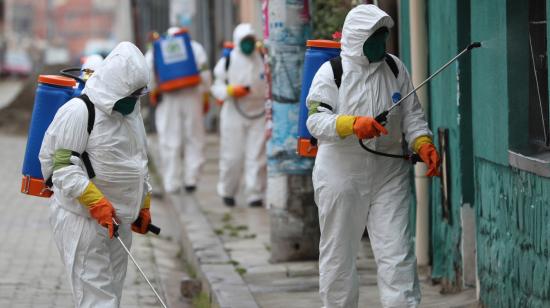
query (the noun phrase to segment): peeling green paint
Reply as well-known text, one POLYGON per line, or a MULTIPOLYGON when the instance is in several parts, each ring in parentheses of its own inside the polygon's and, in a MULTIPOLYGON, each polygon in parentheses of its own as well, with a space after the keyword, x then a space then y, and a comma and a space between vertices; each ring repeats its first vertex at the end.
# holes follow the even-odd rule
MULTIPOLYGON (((441 278, 445 292, 452 292, 460 289, 462 285, 461 276, 462 266, 460 246, 462 231, 460 217, 460 209, 463 203, 473 203, 473 156, 471 127, 470 64, 469 57, 465 56, 451 66, 430 83, 430 125, 436 136, 439 128, 445 128, 449 130, 449 157, 451 222, 444 221, 441 207, 440 178, 432 180, 431 206, 432 240, 432 278, 441 278)), ((428 1, 429 55, 429 72, 433 72, 468 45, 469 39, 469 2, 441 1, 428 1)), ((439 145, 439 140, 434 139, 439 145)))
POLYGON ((488 307, 550 307, 550 179, 539 177, 533 174, 497 164, 481 159, 476 159, 476 180, 476 199, 478 232, 477 237, 478 265, 478 273, 481 284, 481 300, 488 307))
POLYGON ((484 1, 471 1, 471 33, 472 41, 482 41, 482 48, 479 48, 471 53, 472 65, 472 98, 474 142, 475 155, 504 165, 508 163, 508 111, 507 104, 509 96, 507 82, 508 78, 507 59, 508 53, 507 49, 506 12, 507 5, 499 0, 488 0, 484 1))
POLYGON ((410 42, 410 15, 409 11, 410 9, 410 5, 409 0, 401 0, 399 3, 399 32, 399 57, 406 66, 409 71, 411 70, 411 65, 410 42))

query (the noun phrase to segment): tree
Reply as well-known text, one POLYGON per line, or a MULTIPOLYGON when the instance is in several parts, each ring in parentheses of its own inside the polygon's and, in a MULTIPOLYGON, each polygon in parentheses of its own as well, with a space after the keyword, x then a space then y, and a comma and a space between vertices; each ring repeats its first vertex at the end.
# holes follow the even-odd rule
POLYGON ((332 33, 341 31, 345 18, 350 9, 357 5, 365 2, 366 1, 354 0, 312 0, 311 6, 313 29, 313 37, 316 39, 332 39, 332 33))

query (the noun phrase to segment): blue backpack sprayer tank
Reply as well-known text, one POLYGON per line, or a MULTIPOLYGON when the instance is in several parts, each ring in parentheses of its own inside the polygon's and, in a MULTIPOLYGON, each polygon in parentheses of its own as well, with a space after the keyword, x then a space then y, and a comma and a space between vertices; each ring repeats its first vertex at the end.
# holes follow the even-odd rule
POLYGON ((311 135, 307 128, 306 124, 308 115, 308 109, 306 105, 306 99, 308 95, 311 84, 316 73, 323 64, 331 59, 340 56, 340 43, 338 42, 327 40, 307 40, 307 49, 305 54, 305 58, 302 82, 302 86, 300 100, 300 105, 298 131, 298 139, 297 152, 299 156, 306 157, 315 157, 317 152, 316 140, 311 135))
POLYGON ((44 197, 50 197, 53 192, 47 188, 41 170, 40 162, 38 157, 44 135, 49 125, 52 121, 58 109, 75 95, 77 83, 75 79, 63 76, 53 75, 40 75, 38 79, 38 85, 35 96, 34 104, 23 165, 22 172, 23 177, 22 181, 21 192, 30 195, 44 197))
POLYGON ((166 35, 162 36, 153 42, 154 64, 160 91, 167 92, 197 85, 201 81, 194 54, 192 50, 190 37, 186 28, 182 28, 181 30, 173 35, 166 35))
POLYGON ((22 171, 23 179, 22 181, 21 192, 25 194, 43 197, 50 197, 53 192, 48 188, 42 175, 40 162, 38 157, 45 132, 52 121, 56 113, 61 106, 71 99, 80 95, 86 82, 78 76, 70 74, 70 72, 81 72, 81 68, 66 68, 59 73, 63 76, 55 75, 40 75, 38 79, 38 86, 36 91, 33 110, 30 125, 22 171))
POLYGON ((226 41, 223 43, 222 56, 226 58, 230 56, 229 55, 234 48, 234 43, 230 41, 226 41))

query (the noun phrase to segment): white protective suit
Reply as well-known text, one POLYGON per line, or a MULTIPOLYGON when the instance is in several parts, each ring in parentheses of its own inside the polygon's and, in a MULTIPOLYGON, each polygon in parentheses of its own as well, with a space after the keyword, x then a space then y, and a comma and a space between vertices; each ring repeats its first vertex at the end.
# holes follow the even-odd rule
POLYGON ((85 69, 94 71, 99 68, 103 61, 104 60, 102 56, 97 54, 92 54, 86 58, 81 68, 82 70, 86 70, 85 69))
MULTIPOLYGON (((207 55, 202 45, 195 41, 191 41, 191 45, 198 70, 200 71, 201 83, 196 86, 162 93, 162 99, 155 111, 155 120, 159 141, 159 150, 162 163, 161 168, 163 176, 164 191, 171 193, 178 191, 182 185, 196 187, 201 169, 205 161, 205 135, 203 105, 203 93, 208 92, 211 84, 211 74, 208 68, 208 60, 207 55), (182 149, 184 154, 184 173, 182 167, 182 149)), ((149 52, 146 56, 150 67, 153 72, 153 53, 149 52)), ((172 35, 181 29, 173 26, 168 30, 168 34, 172 35)))
POLYGON ((149 81, 149 71, 144 57, 137 47, 128 42, 121 42, 108 56, 87 82, 83 91, 95 106, 95 124, 89 136, 87 131, 88 113, 85 103, 80 98, 74 98, 61 107, 46 132, 39 156, 43 175, 47 178, 53 173, 53 192, 50 221, 55 239, 68 275, 76 307, 119 307, 127 267, 128 257, 118 241, 109 237, 107 228, 101 226, 90 215, 88 209, 77 201, 88 185, 90 180, 80 159, 75 156, 71 157, 71 165, 53 171, 53 158, 56 150, 67 149, 80 153, 87 151, 96 176, 91 180, 112 204, 120 221, 119 235, 129 248, 132 238, 130 226, 135 220, 147 194, 151 189, 148 178, 145 130, 138 102, 131 114, 125 116, 113 110, 115 102, 146 86, 149 81))
POLYGON ((225 68, 226 64, 226 58, 220 59, 214 69, 215 80, 212 89, 213 95, 219 100, 224 101, 220 115, 220 177, 217 189, 219 196, 234 198, 238 191, 240 180, 244 169, 244 176, 245 191, 247 202, 263 201, 266 177, 265 130, 265 116, 256 117, 264 112, 265 106, 265 95, 267 86, 264 74, 264 64, 261 56, 256 50, 250 55, 243 54, 239 47, 241 40, 247 36, 255 36, 254 30, 250 24, 240 24, 234 29, 233 38, 235 46, 230 55, 230 62, 227 72, 225 68), (250 92, 247 96, 237 99, 227 96, 227 85, 241 85, 250 87, 250 92), (238 112, 236 105, 237 103, 245 114, 254 118, 248 118, 238 112))
MULTIPOLYGON (((334 111, 321 107, 307 119, 308 130, 319 140, 319 147, 313 172, 313 183, 315 191, 315 200, 318 206, 321 233, 320 246, 320 294, 326 307, 358 307, 358 277, 356 269, 356 258, 362 235, 366 224, 378 269, 378 284, 383 307, 415 307, 421 302, 416 269, 416 261, 408 224, 409 215, 410 187, 409 177, 410 163, 404 160, 374 155, 361 148, 355 135, 341 139, 336 130, 336 119, 339 115, 376 116, 392 105, 392 93, 399 92, 404 95, 413 89, 406 68, 398 58, 394 57, 399 73, 397 80, 385 60, 371 64, 363 54, 363 43, 380 27, 392 28, 393 24, 392 18, 374 5, 359 5, 348 13, 343 27, 341 52, 343 73, 340 90, 336 86, 332 69, 329 62, 323 64, 315 76, 307 100, 309 106, 314 102, 320 102, 330 105, 334 111)), ((387 126, 388 135, 368 140, 367 145, 381 152, 398 154, 402 153, 402 133, 410 145, 418 136, 432 136, 416 95, 410 97, 390 113, 387 126)))

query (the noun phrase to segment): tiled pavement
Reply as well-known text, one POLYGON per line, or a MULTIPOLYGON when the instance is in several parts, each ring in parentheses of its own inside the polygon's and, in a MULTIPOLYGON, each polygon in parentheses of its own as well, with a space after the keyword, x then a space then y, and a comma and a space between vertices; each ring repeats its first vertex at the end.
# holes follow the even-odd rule
MULTIPOLYGON (((21 173, 21 166, 25 145, 25 137, 0 135, 0 190, 2 194, 2 202, 0 202, 0 307, 74 307, 70 291, 57 249, 53 241, 48 221, 48 200, 36 197, 26 196, 20 193, 21 173)), ((171 215, 166 213, 164 205, 158 200, 153 200, 153 220, 164 229, 161 237, 135 235, 131 251, 159 292, 165 295, 171 307, 189 307, 188 303, 181 299, 177 285, 182 266, 179 260, 179 244, 169 227, 171 215), (159 286, 159 277, 163 278, 159 286)), ((122 307, 159 307, 154 295, 130 260, 123 294, 122 307)))

